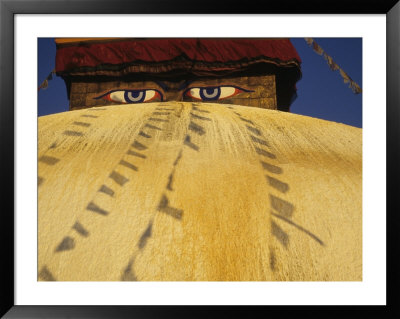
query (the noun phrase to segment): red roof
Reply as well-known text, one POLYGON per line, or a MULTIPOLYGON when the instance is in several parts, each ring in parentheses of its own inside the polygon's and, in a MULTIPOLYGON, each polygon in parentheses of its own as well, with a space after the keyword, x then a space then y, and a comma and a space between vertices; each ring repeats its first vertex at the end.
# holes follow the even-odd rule
POLYGON ((176 68, 186 68, 202 70, 225 70, 262 62, 274 64, 280 66, 295 66, 299 68, 301 61, 299 55, 289 39, 197 39, 180 38, 176 39, 113 39, 95 41, 96 39, 77 42, 63 41, 57 41, 56 72, 60 73, 81 75, 85 74, 100 75, 105 68, 109 72, 118 68, 119 72, 124 68, 128 72, 148 72, 153 73, 172 70, 176 68), (168 70, 162 68, 163 64, 168 66, 168 70))

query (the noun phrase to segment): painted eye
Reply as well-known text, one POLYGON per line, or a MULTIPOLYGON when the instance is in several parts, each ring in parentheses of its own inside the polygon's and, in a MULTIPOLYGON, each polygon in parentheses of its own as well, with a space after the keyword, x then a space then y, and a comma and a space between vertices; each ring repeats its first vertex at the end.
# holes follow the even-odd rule
POLYGON ((115 90, 107 92, 107 93, 94 98, 97 99, 103 98, 109 101, 117 102, 125 104, 140 103, 149 102, 158 98, 162 101, 163 99, 162 93, 157 90, 153 89, 143 89, 139 90, 115 90))
POLYGON ((184 92, 185 95, 197 100, 206 101, 214 101, 223 99, 231 97, 243 92, 253 92, 253 91, 241 88, 234 86, 217 86, 215 87, 205 87, 191 88, 184 92))

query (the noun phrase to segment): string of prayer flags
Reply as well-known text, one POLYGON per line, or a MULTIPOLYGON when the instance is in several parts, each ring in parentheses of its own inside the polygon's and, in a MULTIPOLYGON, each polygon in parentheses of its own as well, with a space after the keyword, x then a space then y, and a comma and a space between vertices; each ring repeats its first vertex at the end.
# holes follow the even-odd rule
POLYGON ((339 71, 343 79, 344 79, 344 83, 349 83, 350 81, 350 77, 341 69, 339 69, 339 71))
POLYGON ((313 42, 313 39, 311 38, 305 38, 305 40, 309 46, 311 46, 313 42))
POLYGON ((41 89, 45 90, 46 88, 47 90, 48 85, 48 81, 52 80, 53 78, 53 74, 55 74, 55 69, 53 69, 43 82, 42 82, 38 88, 38 92, 41 89))
POLYGON ((324 52, 322 48, 314 41, 312 42, 314 43, 312 43, 314 51, 320 55, 322 55, 324 52))
POLYGON ((331 57, 324 52, 324 57, 327 62, 329 66, 332 71, 336 71, 336 70, 340 69, 338 65, 333 61, 332 57, 331 57))
POLYGON ((308 45, 313 48, 313 49, 317 54, 322 55, 323 55, 330 69, 333 71, 339 70, 339 72, 343 79, 344 83, 349 83, 349 88, 351 88, 353 92, 353 93, 358 94, 362 92, 362 90, 358 84, 354 81, 351 78, 348 74, 344 71, 333 61, 332 57, 327 54, 318 44, 314 39, 310 38, 304 38, 308 45))
POLYGON ((41 89, 47 89, 48 85, 48 81, 46 78, 39 87, 39 91, 41 89))

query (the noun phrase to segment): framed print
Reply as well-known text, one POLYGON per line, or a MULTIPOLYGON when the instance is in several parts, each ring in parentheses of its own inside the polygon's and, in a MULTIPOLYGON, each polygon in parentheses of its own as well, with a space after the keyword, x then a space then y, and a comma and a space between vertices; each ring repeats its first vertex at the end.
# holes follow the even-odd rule
POLYGON ((331 7, 303 2, 240 6, 204 3, 197 9, 175 2, 75 1, 31 2, 1 1, 1 122, 3 201, 4 284, 3 313, 6 317, 112 317, 193 316, 210 312, 220 316, 231 311, 308 314, 308 306, 329 306, 329 311, 342 315, 373 311, 385 318, 399 311, 394 302, 395 262, 393 255, 395 202, 392 182, 398 176, 393 166, 397 159, 396 137, 399 73, 399 4, 395 1, 384 3, 352 1, 331 7))

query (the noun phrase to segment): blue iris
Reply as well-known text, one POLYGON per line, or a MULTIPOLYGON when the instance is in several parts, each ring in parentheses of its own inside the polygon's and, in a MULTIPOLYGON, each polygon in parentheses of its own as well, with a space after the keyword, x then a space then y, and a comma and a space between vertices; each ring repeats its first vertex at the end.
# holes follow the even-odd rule
POLYGON ((209 87, 205 88, 201 88, 200 91, 200 97, 204 100, 218 100, 219 96, 220 98, 221 91, 220 87, 209 87))
POLYGON ((127 103, 139 103, 143 102, 146 96, 145 91, 146 90, 137 90, 133 91, 127 91, 124 93, 124 97, 127 103))

